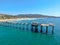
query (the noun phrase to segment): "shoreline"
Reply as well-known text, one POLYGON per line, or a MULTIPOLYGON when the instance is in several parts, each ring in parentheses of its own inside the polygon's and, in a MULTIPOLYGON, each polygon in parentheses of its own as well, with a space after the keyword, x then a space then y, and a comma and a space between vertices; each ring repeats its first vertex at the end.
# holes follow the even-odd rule
POLYGON ((0 19, 0 22, 11 21, 22 20, 36 20, 38 18, 18 18, 16 19, 0 19))

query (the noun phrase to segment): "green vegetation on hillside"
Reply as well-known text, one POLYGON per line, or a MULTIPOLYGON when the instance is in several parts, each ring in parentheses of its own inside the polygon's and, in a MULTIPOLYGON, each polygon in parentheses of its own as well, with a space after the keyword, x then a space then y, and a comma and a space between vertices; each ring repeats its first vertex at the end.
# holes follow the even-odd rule
POLYGON ((0 19, 13 19, 18 17, 16 17, 11 15, 1 14, 0 15, 0 19))
POLYGON ((5 14, 0 14, 0 19, 11 19, 22 18, 46 18, 44 17, 52 18, 57 18, 53 16, 47 16, 39 14, 25 14, 13 15, 15 16, 11 15, 5 14))

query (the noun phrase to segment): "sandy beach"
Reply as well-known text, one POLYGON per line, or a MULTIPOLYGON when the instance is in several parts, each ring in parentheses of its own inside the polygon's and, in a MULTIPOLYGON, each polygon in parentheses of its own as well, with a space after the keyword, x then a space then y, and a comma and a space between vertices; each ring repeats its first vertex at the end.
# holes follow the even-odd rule
POLYGON ((0 19, 0 22, 10 21, 21 20, 34 20, 38 18, 18 18, 16 19, 0 19))

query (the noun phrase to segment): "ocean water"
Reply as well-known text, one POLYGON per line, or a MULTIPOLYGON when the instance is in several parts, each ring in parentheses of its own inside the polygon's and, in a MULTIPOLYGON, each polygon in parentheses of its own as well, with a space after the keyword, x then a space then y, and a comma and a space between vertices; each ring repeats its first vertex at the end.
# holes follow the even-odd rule
MULTIPOLYGON (((0 26, 0 45, 60 45, 60 18, 43 18, 43 19, 29 20, 17 21, 20 22, 29 22, 29 23, 33 22, 46 23, 53 23, 55 25, 54 28, 54 34, 53 35, 51 34, 46 34, 48 35, 44 34, 43 34, 39 32, 38 33, 32 32, 28 30, 23 30, 10 27, 8 27, 0 26)), ((51 26, 49 29, 50 30, 51 26)), ((48 32, 50 33, 52 32, 48 32)), ((15 24, 15 26, 16 26, 16 25, 15 24)))

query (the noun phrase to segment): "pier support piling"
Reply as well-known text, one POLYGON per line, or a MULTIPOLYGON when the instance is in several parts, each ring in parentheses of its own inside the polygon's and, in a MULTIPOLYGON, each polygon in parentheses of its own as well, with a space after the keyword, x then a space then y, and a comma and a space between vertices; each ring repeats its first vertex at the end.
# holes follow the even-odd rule
POLYGON ((40 32, 42 33, 43 26, 41 26, 41 28, 40 32))
POLYGON ((52 26, 52 35, 54 32, 54 26, 52 26))
POLYGON ((48 26, 46 26, 46 33, 48 33, 48 26))
POLYGON ((38 25, 36 25, 35 28, 35 32, 38 32, 38 25))
POLYGON ((31 31, 33 32, 33 24, 31 27, 31 31))

